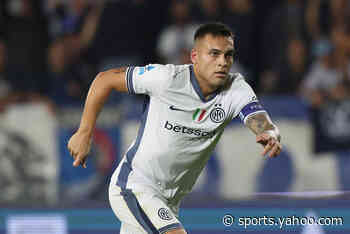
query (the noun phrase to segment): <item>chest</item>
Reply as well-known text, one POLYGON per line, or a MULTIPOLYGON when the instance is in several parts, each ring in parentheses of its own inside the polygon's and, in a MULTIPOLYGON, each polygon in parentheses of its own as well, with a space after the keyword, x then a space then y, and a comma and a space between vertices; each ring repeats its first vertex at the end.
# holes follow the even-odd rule
POLYGON ((211 132, 225 125, 231 121, 232 117, 231 112, 232 114, 231 106, 228 102, 227 104, 222 97, 216 97, 214 100, 204 103, 193 98, 190 96, 180 95, 176 98, 169 98, 165 100, 159 100, 158 105, 160 109, 160 112, 164 118, 161 118, 168 128, 172 128, 176 131, 182 131, 189 132, 185 129, 191 129, 195 132, 196 130, 200 131, 211 132))

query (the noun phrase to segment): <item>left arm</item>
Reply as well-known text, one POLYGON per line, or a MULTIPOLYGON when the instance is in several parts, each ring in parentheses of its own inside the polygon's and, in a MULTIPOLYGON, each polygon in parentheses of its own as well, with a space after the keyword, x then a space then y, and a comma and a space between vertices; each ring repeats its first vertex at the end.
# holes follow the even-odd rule
POLYGON ((264 113, 259 113, 249 116, 245 122, 245 125, 249 127, 256 135, 256 142, 262 145, 263 145, 264 149, 262 153, 263 156, 269 152, 269 156, 271 157, 275 157, 280 153, 282 149, 282 144, 281 146, 280 139, 281 139, 279 131, 276 125, 273 124, 267 113, 263 112, 264 113))

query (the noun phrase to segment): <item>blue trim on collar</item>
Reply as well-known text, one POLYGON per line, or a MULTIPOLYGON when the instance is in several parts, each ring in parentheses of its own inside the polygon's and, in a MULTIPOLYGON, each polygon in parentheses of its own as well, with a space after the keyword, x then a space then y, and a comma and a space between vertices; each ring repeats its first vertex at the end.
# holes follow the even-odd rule
POLYGON ((197 77, 195 75, 193 65, 191 65, 189 66, 190 72, 190 79, 193 87, 200 98, 203 102, 208 102, 215 98, 218 93, 217 90, 209 99, 205 99, 205 98, 200 88, 197 77))

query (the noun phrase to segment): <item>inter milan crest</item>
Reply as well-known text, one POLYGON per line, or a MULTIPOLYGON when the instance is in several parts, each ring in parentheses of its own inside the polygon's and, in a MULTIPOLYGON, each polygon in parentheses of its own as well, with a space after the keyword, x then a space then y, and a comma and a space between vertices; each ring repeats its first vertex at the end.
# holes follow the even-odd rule
POLYGON ((217 104, 214 106, 216 106, 210 113, 210 117, 213 122, 218 123, 222 122, 225 118, 225 111, 221 108, 221 104, 217 104))
POLYGON ((161 219, 166 220, 170 220, 174 217, 173 216, 167 208, 160 208, 158 211, 158 215, 161 219))

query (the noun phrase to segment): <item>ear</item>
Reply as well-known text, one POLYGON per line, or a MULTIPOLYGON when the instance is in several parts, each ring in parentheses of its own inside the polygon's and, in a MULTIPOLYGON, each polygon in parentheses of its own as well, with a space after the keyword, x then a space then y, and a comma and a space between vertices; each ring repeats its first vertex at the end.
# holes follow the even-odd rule
POLYGON ((197 58, 198 54, 197 50, 193 48, 191 51, 191 60, 193 64, 196 64, 197 62, 197 58))

